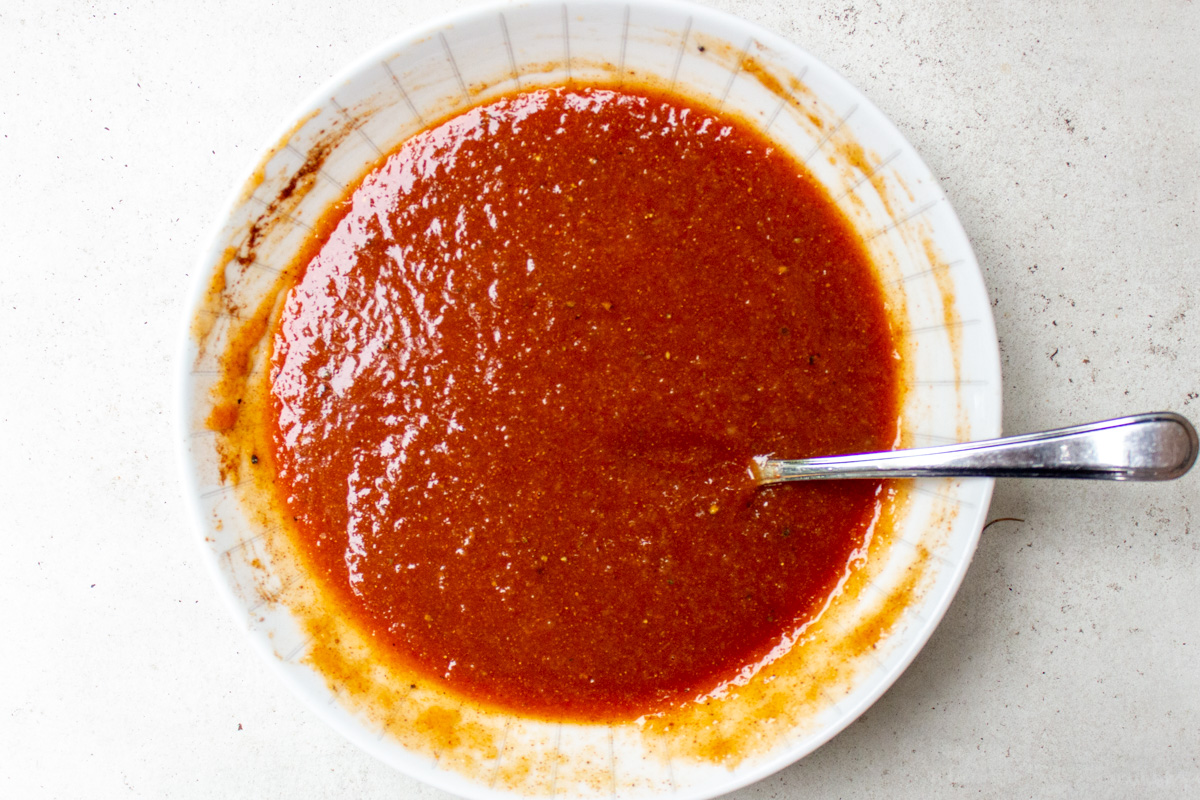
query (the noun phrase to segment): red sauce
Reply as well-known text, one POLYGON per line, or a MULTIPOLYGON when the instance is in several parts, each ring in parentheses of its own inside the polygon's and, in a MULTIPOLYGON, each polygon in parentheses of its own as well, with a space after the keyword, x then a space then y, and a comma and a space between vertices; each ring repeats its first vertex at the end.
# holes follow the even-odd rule
POLYGON ((475 699, 531 714, 563 718, 634 717, 708 692, 753 664, 817 614, 862 549, 878 507, 879 483, 820 483, 754 492, 746 472, 751 455, 774 453, 794 457, 890 447, 896 433, 898 364, 880 289, 860 239, 803 167, 744 124, 673 96, 642 91, 572 88, 517 94, 467 112, 412 138, 353 190, 328 238, 313 243, 302 276, 288 294, 272 347, 272 393, 279 485, 309 563, 334 599, 378 644, 379 652, 475 699))

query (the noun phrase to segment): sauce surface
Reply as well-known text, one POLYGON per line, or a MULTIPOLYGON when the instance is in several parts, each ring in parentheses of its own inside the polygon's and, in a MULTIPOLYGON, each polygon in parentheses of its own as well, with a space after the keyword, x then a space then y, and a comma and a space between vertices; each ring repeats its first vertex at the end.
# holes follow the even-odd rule
POLYGON ((643 91, 572 88, 521 93, 469 111, 410 139, 352 192, 328 238, 314 243, 302 275, 288 294, 273 341, 271 388, 278 483, 305 555, 333 598, 377 641, 380 653, 471 697, 525 714, 578 719, 636 717, 707 693, 760 662, 818 613, 864 547, 880 505, 880 485, 869 481, 806 484, 754 492, 747 470, 751 455, 775 453, 791 457, 889 448, 896 437, 899 365, 876 275, 855 232, 803 167, 740 122, 671 96, 643 91))

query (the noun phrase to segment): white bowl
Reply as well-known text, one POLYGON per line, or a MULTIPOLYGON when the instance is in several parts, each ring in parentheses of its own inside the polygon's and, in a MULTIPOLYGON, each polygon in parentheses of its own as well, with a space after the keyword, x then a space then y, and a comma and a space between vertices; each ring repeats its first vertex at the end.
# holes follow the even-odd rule
POLYGON ((462 704, 432 688, 398 692, 395 675, 348 656, 341 677, 314 664, 329 657, 327 639, 313 633, 310 585, 289 557, 239 458, 249 456, 208 426, 224 367, 220 358, 252 312, 277 291, 278 271, 290 264, 310 225, 381 157, 432 120, 516 89, 574 81, 651 80, 760 124, 772 138, 804 161, 864 236, 903 332, 907 391, 902 413, 905 446, 999 436, 1001 387, 995 332, 982 279, 967 239, 937 183, 910 145, 870 102, 833 71, 790 42, 727 14, 680 2, 655 0, 634 5, 537 3, 488 7, 456 16, 394 39, 352 65, 301 106, 262 155, 259 165, 229 203, 200 267, 181 357, 179 446, 186 494, 219 590, 257 648, 296 694, 347 738, 382 760, 428 783, 467 797, 570 796, 707 798, 747 785, 799 759, 845 728, 891 685, 924 645, 948 606, 973 554, 993 488, 990 479, 911 481, 895 505, 892 531, 878 534, 866 563, 791 652, 669 730, 656 718, 619 725, 560 724, 527 719, 462 704))

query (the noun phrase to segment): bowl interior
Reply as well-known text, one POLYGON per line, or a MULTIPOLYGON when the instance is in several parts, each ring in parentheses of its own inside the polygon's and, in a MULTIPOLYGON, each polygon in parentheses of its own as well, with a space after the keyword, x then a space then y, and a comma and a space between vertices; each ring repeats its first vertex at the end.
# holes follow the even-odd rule
POLYGON ((323 717, 359 746, 422 780, 466 796, 526 795, 711 797, 758 779, 807 754, 851 722, 895 680, 929 637, 962 579, 984 522, 992 481, 914 481, 905 489, 888 542, 874 550, 857 589, 829 611, 830 623, 812 647, 837 647, 863 621, 888 617, 876 646, 840 663, 836 679, 799 678, 770 696, 784 705, 774 717, 755 716, 750 733, 735 696, 716 718, 698 721, 687 735, 648 735, 652 722, 609 726, 548 723, 457 707, 440 734, 413 738, 443 698, 413 699, 381 717, 366 700, 325 677, 311 662, 312 636, 287 600, 291 575, 270 543, 270 522, 246 504, 242 485, 231 477, 219 434, 210 428, 215 392, 227 368, 220 358, 245 323, 246 311, 271 300, 279 278, 319 217, 382 156, 434 120, 512 91, 573 81, 609 84, 647 83, 672 89, 755 123, 806 164, 864 236, 902 334, 908 387, 903 412, 903 445, 917 446, 998 436, 1000 425, 999 359, 989 303, 968 241, 940 188, 914 150, 872 104, 829 68, 781 38, 719 12, 671 1, 635 5, 537 3, 477 10, 395 40, 365 57, 313 96, 285 126, 226 210, 201 267, 182 360, 180 449, 187 491, 217 583, 235 615, 286 682, 323 717))

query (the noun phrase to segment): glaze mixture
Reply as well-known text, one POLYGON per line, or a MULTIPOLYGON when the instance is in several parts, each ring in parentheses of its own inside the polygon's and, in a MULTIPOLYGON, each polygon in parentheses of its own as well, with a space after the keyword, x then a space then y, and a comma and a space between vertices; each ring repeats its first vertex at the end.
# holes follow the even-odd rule
POLYGON ((312 244, 274 335, 271 372, 278 484, 304 554, 332 597, 377 642, 380 653, 470 697, 527 714, 570 719, 630 718, 699 696, 751 669, 818 613, 863 548, 882 501, 878 482, 830 482, 754 491, 746 471, 751 455, 775 453, 792 457, 888 448, 896 440, 899 363, 879 286, 860 239, 803 167, 742 123, 671 95, 577 87, 517 94, 464 113, 415 136, 382 163, 339 207, 331 235, 312 244))

